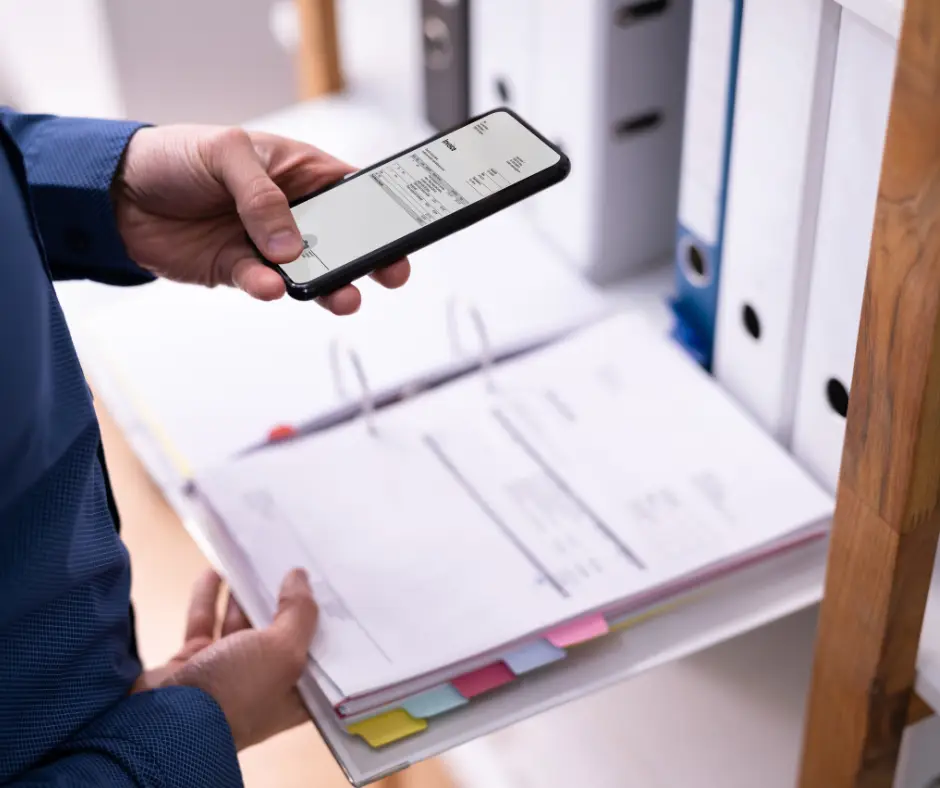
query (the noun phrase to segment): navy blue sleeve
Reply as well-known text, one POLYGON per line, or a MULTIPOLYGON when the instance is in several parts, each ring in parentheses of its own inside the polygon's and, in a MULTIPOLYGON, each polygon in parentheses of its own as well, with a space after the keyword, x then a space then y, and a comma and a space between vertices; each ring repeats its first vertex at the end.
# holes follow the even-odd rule
POLYGON ((172 687, 129 696, 67 743, 43 766, 13 781, 14 788, 139 788, 240 788, 243 784, 233 740, 222 711, 210 696, 194 688, 172 687))
POLYGON ((0 107, 0 119, 23 155, 31 200, 53 279, 89 279, 116 285, 131 285, 151 281, 154 277, 135 264, 128 256, 116 225, 111 194, 111 187, 130 138, 144 124, 121 121, 107 121, 19 113, 0 107))

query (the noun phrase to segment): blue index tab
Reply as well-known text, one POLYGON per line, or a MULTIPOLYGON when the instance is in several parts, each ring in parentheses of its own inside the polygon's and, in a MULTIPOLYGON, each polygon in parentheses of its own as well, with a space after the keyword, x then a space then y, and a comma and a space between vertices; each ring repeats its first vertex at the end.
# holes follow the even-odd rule
POLYGON ((462 696, 451 684, 444 684, 420 693, 405 700, 401 705, 409 715, 415 718, 424 719, 436 716, 468 703, 467 699, 462 696))
POLYGON ((546 640, 540 639, 527 644, 504 656, 503 660, 513 673, 519 676, 563 659, 567 654, 564 650, 553 645, 546 640))

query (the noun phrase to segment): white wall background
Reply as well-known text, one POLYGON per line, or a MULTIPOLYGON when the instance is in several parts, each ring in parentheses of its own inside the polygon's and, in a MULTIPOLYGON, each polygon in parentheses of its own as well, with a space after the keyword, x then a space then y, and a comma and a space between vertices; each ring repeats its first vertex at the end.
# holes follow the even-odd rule
MULTIPOLYGON (((297 91, 290 43, 296 40, 291 0, 0 0, 0 102, 11 103, 24 110, 88 116, 130 117, 153 122, 242 123, 294 103, 297 91)), ((396 114, 415 115, 421 112, 420 29, 418 0, 338 0, 342 60, 345 73, 357 92, 396 114)))
POLYGON ((0 0, 0 101, 10 102, 27 111, 46 111, 74 115, 123 116, 123 108, 111 54, 110 35, 100 0, 0 0))

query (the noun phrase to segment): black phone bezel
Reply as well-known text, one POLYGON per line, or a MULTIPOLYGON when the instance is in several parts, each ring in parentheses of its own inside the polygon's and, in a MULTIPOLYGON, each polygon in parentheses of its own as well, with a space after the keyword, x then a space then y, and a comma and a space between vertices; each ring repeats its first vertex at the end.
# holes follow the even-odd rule
POLYGON ((289 295, 296 300, 307 301, 325 296, 358 279, 399 260, 447 236, 464 229, 497 212, 564 180, 570 172, 570 161, 563 151, 508 107, 497 107, 434 135, 412 146, 290 202, 291 208, 385 165, 394 160, 494 114, 502 112, 510 115, 559 156, 558 162, 476 202, 308 282, 297 283, 284 273, 279 264, 270 262, 254 247, 260 260, 279 274, 284 281, 289 295))

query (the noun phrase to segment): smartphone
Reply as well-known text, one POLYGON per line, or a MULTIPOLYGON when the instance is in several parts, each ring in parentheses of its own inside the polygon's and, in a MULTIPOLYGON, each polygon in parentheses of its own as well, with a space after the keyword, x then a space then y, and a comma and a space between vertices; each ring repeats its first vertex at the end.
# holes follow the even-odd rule
POLYGON ((318 298, 565 179, 571 168, 566 155, 508 108, 498 108, 470 120, 291 203, 291 210, 305 243, 302 255, 292 262, 277 265, 261 258, 283 277, 289 295, 301 301, 318 298))

